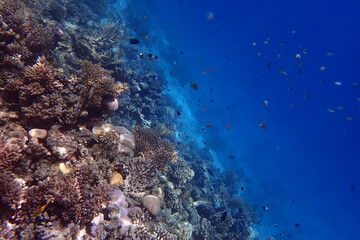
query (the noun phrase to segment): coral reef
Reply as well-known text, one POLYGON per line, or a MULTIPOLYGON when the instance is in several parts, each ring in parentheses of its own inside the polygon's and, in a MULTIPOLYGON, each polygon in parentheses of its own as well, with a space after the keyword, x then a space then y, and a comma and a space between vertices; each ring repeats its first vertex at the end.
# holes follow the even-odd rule
POLYGON ((249 206, 237 193, 242 180, 230 171, 222 172, 214 166, 207 148, 200 149, 190 141, 179 141, 173 134, 178 130, 176 109, 180 109, 163 90, 167 87, 166 75, 156 65, 155 61, 144 61, 138 57, 138 48, 124 41, 133 30, 130 22, 136 22, 130 12, 124 18, 110 8, 114 0, 92 1, 36 1, 20 0, 8 1, 0 0, 0 216, 0 238, 9 239, 250 239, 251 225, 256 217, 249 206))

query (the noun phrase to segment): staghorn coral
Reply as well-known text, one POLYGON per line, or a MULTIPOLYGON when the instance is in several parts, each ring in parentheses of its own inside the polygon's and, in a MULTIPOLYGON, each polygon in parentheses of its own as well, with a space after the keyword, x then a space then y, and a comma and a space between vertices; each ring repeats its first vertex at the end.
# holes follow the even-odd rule
POLYGON ((156 172, 152 163, 145 160, 144 158, 138 157, 139 158, 134 158, 130 161, 126 162, 121 165, 119 170, 125 178, 123 188, 128 192, 134 197, 142 197, 145 193, 145 189, 149 189, 157 184, 158 180, 156 176, 156 172))
POLYGON ((107 68, 114 68, 119 65, 123 62, 120 58, 124 56, 124 52, 122 51, 121 46, 125 38, 124 25, 117 22, 112 22, 105 24, 98 24, 92 21, 91 30, 88 28, 84 30, 80 28, 68 27, 68 32, 72 39, 72 47, 73 51, 80 59, 84 59, 88 60, 92 62, 98 63, 107 68), (79 35, 79 31, 81 32, 79 35))
POLYGON ((45 212, 51 216, 56 215, 61 221, 68 222, 81 222, 83 223, 90 222, 97 213, 102 209, 102 204, 108 202, 110 186, 104 182, 100 182, 97 172, 91 166, 84 164, 79 164, 74 167, 74 172, 64 175, 65 174, 60 174, 50 177, 43 181, 39 181, 37 185, 30 186, 26 191, 24 197, 25 201, 22 205, 17 219, 24 222, 31 222, 38 215, 34 215, 40 207, 49 202, 51 203, 46 207, 45 212))
POLYGON ((17 0, 9 1, 2 0, 0 3, 0 17, 1 21, 0 26, 0 53, 0 66, 6 69, 19 68, 23 67, 23 63, 28 64, 32 64, 35 59, 39 56, 54 48, 56 44, 53 31, 52 31, 51 27, 41 22, 31 8, 25 5, 24 1, 17 0))
POLYGON ((15 175, 12 173, 8 171, 1 170, 0 173, 0 211, 4 214, 9 211, 12 210, 12 211, 16 209, 20 204, 23 192, 22 189, 23 189, 23 185, 21 181, 16 179, 15 175))
POLYGON ((40 57, 35 64, 26 68, 22 86, 20 87, 19 94, 19 98, 21 106, 21 116, 32 125, 39 125, 39 123, 46 125, 50 125, 54 123, 60 123, 64 125, 73 124, 76 122, 81 110, 81 98, 77 95, 77 91, 71 85, 60 70, 55 70, 44 57, 40 57))
POLYGON ((135 128, 135 141, 136 151, 145 157, 147 161, 151 161, 155 169, 160 170, 165 170, 168 161, 173 162, 177 161, 177 156, 173 144, 165 140, 163 140, 152 130, 139 127, 135 128))
POLYGON ((81 83, 82 87, 79 94, 86 100, 86 108, 100 110, 101 108, 103 98, 109 96, 117 98, 121 92, 127 89, 127 85, 119 82, 116 84, 114 78, 111 77, 112 71, 107 70, 101 67, 100 64, 93 64, 88 61, 80 61, 81 71, 82 72, 81 79, 81 83))
POLYGON ((26 161, 22 159, 22 153, 26 150, 27 146, 27 140, 28 140, 26 131, 23 127, 17 124, 13 123, 9 123, 4 126, 0 128, 0 170, 2 171, 6 169, 9 170, 13 170, 17 167, 26 167, 26 161))

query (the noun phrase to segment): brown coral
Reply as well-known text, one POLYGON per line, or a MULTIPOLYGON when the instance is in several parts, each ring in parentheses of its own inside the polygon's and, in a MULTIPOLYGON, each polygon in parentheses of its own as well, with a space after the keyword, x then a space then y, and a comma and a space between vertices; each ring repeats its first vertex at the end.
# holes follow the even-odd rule
POLYGON ((28 188, 24 197, 26 201, 21 207, 18 220, 24 221, 28 222, 37 217, 38 209, 43 206, 48 202, 51 202, 44 211, 51 215, 56 215, 63 221, 81 222, 85 223, 91 221, 94 216, 101 211, 102 206, 109 198, 109 194, 110 186, 106 183, 100 181, 96 171, 90 166, 86 164, 79 164, 74 168, 74 172, 66 175, 62 174, 56 175, 38 183, 28 188))
POLYGON ((104 97, 110 96, 116 98, 123 91, 127 89, 127 85, 122 83, 115 83, 115 79, 111 77, 112 71, 107 70, 101 67, 100 64, 93 64, 88 61, 80 61, 81 70, 82 74, 81 79, 81 84, 83 87, 80 92, 80 95, 85 99, 87 99, 87 108, 94 108, 100 111, 102 101, 104 97))
POLYGON ((51 27, 42 23, 34 13, 33 10, 26 6, 23 2, 18 0, 8 1, 0 1, 0 17, 1 21, 0 28, 0 52, 2 52, 0 59, 0 63, 2 67, 9 68, 13 67, 18 68, 22 64, 18 64, 20 59, 22 60, 27 64, 31 64, 39 56, 43 54, 47 51, 54 48, 55 46, 54 34, 51 27))
POLYGON ((166 170, 166 165, 168 161, 173 162, 177 161, 177 154, 174 148, 173 144, 166 140, 162 140, 160 136, 153 131, 152 130, 139 127, 135 128, 135 143, 136 149, 139 155, 143 155, 147 160, 147 161, 151 161, 155 169, 162 170, 166 170))

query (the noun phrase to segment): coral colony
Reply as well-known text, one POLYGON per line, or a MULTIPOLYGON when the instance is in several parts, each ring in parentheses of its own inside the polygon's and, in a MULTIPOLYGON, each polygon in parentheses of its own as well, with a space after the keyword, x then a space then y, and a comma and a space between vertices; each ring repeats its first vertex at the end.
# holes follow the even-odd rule
POLYGON ((209 153, 188 142, 175 142, 176 107, 171 99, 162 93, 166 85, 166 78, 153 61, 144 61, 138 57, 136 46, 127 42, 127 33, 133 26, 126 22, 118 23, 121 18, 114 13, 107 23, 100 22, 100 13, 112 10, 106 7, 113 1, 81 1, 51 1, 0 0, 0 214, 0 235, 2 239, 250 239, 255 215, 246 202, 242 200, 234 189, 239 189, 241 181, 229 172, 221 173, 213 164, 209 153))

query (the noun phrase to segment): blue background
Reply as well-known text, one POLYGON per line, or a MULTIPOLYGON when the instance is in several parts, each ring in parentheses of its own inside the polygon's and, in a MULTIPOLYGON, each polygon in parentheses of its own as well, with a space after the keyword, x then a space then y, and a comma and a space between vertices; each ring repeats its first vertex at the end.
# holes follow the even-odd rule
POLYGON ((185 133, 202 140, 215 152, 222 167, 235 170, 242 178, 246 191, 240 192, 241 196, 249 201, 263 217, 257 229, 260 237, 272 234, 280 239, 358 239, 355 229, 359 226, 360 148, 360 88, 353 85, 360 82, 358 75, 360 54, 359 40, 360 6, 359 1, 308 1, 252 0, 242 1, 230 0, 224 1, 158 0, 154 1, 136 1, 133 5, 134 14, 144 18, 138 34, 148 34, 147 48, 158 52, 161 61, 167 63, 163 71, 175 73, 172 81, 177 81, 180 89, 170 94, 189 107, 191 118, 184 118, 178 121, 192 121, 199 126, 185 133), (216 20, 212 22, 205 17, 208 11, 215 13, 216 20), (189 86, 194 81, 200 88, 196 91, 189 86), (200 128, 208 124, 212 126, 206 132, 200 128), (261 206, 269 206, 269 211, 262 211, 261 206), (266 129, 260 128, 259 123, 266 124, 266 129), (295 58, 296 54, 300 54, 302 60, 295 58), (268 101, 268 106, 264 106, 264 100, 268 101), (279 237, 279 233, 284 233, 284 237, 279 237), (340 86, 334 82, 342 82, 340 86), (282 69, 287 75, 281 74, 282 69), (332 56, 325 54, 333 52, 332 56), (321 71, 323 65, 326 69, 321 71))

